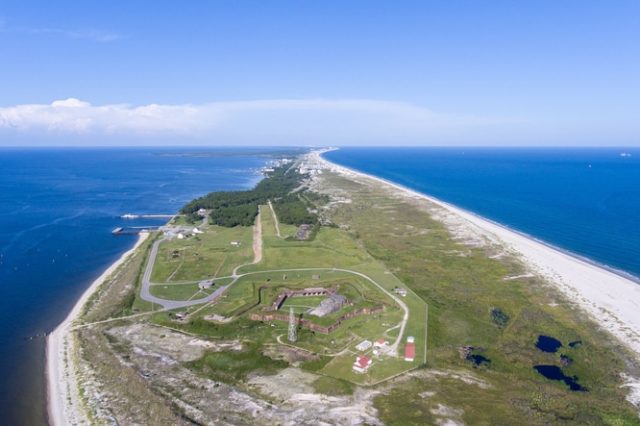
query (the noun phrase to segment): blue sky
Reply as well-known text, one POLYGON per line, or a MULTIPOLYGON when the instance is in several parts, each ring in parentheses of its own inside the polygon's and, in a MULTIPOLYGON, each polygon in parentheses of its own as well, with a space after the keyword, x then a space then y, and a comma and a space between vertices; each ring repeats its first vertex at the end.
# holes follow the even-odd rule
POLYGON ((295 1, 129 2, 32 2, 2 1, 0 20, 0 145, 236 144, 369 145, 640 145, 640 1, 627 1, 335 1, 295 1))

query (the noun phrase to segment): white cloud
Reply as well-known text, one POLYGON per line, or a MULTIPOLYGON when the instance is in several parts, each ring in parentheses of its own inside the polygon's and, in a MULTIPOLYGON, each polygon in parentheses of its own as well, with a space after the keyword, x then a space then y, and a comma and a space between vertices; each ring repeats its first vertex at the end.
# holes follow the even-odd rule
POLYGON ((505 124, 504 120, 482 117, 441 114, 410 103, 369 100, 286 99, 218 102, 196 105, 165 105, 153 104, 137 106, 126 104, 95 105, 73 98, 57 100, 49 104, 26 104, 0 108, 0 128, 25 134, 31 133, 60 135, 80 134, 168 137, 181 136, 196 138, 211 138, 228 142, 258 142, 262 140, 278 143, 318 143, 370 141, 403 140, 436 137, 448 134, 460 134, 470 130, 505 124))

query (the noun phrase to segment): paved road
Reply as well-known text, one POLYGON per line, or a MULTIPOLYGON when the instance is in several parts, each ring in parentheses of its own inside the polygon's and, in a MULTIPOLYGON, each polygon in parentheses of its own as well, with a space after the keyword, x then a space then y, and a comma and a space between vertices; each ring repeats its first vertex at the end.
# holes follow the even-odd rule
POLYGON ((237 272, 238 266, 234 271, 233 275, 225 277, 219 277, 219 279, 233 278, 232 282, 225 286, 221 286, 213 293, 206 297, 199 299, 184 301, 178 301, 163 299, 153 295, 150 292, 150 278, 157 255, 159 245, 164 239, 164 238, 157 241, 153 244, 143 278, 141 293, 141 299, 160 305, 165 309, 177 309, 210 302, 218 298, 231 286, 239 279, 245 276, 277 272, 294 272, 333 271, 349 273, 360 277, 368 281, 377 287, 391 298, 403 309, 404 313, 403 318, 400 324, 400 331, 395 341, 390 347, 391 351, 397 352, 399 346, 404 335, 405 328, 409 318, 409 310, 406 304, 398 297, 390 292, 377 282, 368 276, 362 273, 348 269, 334 268, 303 268, 279 269, 256 271, 239 274, 237 272))
MULTIPOLYGON (((400 324, 400 331, 395 341, 390 347, 391 351, 396 353, 403 337, 405 329, 409 316, 409 310, 406 304, 398 297, 390 292, 370 277, 362 273, 352 270, 336 268, 305 268, 281 269, 257 271, 240 274, 237 273, 240 268, 250 264, 239 265, 233 271, 231 276, 217 278, 222 279, 233 278, 228 285, 219 287, 211 294, 203 298, 184 301, 168 300, 152 295, 150 291, 151 281, 151 277, 157 256, 160 243, 168 239, 164 237, 156 241, 152 246, 148 261, 145 270, 142 281, 141 298, 146 301, 162 306, 163 309, 178 309, 214 301, 219 297, 240 278, 245 276, 259 274, 276 272, 329 271, 336 271, 348 273, 358 276, 368 281, 377 287, 391 298, 403 309, 404 313, 403 318, 400 324)), ((262 258, 262 242, 260 212, 259 212, 254 230, 254 240, 253 244, 254 254, 254 260, 251 264, 255 264, 260 262, 262 258)))
POLYGON ((152 246, 148 262, 146 266, 142 281, 142 286, 140 295, 143 300, 160 305, 164 309, 177 309, 213 301, 219 297, 225 292, 229 285, 233 284, 238 278, 233 276, 234 280, 228 285, 219 287, 211 294, 205 297, 198 299, 194 299, 186 301, 180 301, 164 299, 153 295, 150 291, 150 287, 153 283, 151 281, 151 277, 157 256, 160 243, 166 240, 166 238, 161 238, 155 242, 152 246))

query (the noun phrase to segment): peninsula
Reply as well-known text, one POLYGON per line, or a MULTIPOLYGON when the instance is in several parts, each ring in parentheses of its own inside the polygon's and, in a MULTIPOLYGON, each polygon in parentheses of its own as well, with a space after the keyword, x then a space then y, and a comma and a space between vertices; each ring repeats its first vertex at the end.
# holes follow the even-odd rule
POLYGON ((265 171, 265 178, 252 190, 212 193, 192 201, 163 228, 140 236, 138 242, 88 288, 64 322, 48 337, 47 362, 50 420, 52 424, 375 424, 493 424, 497 418, 504 424, 637 424, 640 401, 640 317, 640 287, 626 278, 431 197, 326 161, 319 149, 293 158, 282 158, 265 171))

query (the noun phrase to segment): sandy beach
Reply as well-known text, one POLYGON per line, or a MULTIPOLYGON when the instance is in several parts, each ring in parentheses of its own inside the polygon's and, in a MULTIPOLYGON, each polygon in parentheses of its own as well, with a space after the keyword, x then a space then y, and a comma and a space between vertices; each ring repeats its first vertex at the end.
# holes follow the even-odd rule
POLYGON ((560 250, 477 215, 435 198, 412 190, 392 182, 338 165, 327 160, 321 156, 322 150, 309 154, 310 161, 316 162, 325 168, 348 177, 366 179, 391 187, 400 195, 414 199, 426 200, 444 209, 458 220, 457 225, 465 226, 495 243, 501 244, 505 249, 518 255, 530 268, 531 272, 545 277, 549 283, 557 287, 563 294, 586 312, 602 327, 617 337, 623 345, 640 356, 640 284, 616 273, 560 250))
POLYGON ((99 287, 148 237, 150 233, 141 233, 134 246, 106 269, 87 289, 78 300, 64 321, 53 331, 47 336, 46 357, 47 391, 48 399, 48 411, 49 423, 54 426, 62 426, 70 424, 82 424, 85 417, 82 409, 76 382, 76 374, 73 356, 75 343, 70 331, 71 327, 82 311, 83 306, 91 296, 99 287))

